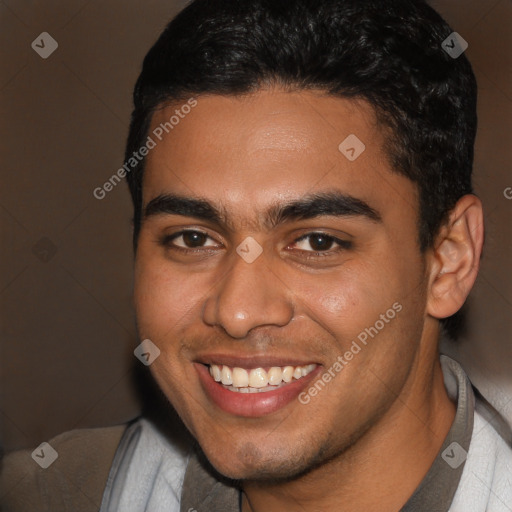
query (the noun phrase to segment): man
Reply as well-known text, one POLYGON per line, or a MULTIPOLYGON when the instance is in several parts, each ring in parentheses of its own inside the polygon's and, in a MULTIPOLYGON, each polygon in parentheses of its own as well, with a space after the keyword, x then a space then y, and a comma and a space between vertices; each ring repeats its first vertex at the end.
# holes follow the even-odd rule
MULTIPOLYGON (((198 444, 185 450, 143 418, 122 429, 72 432, 51 442, 61 458, 86 457, 78 464, 72 460, 49 473, 29 474, 9 497, 12 509, 44 502, 52 510, 90 510, 101 499, 101 511, 381 511, 512 511, 512 457, 510 433, 493 410, 476 398, 465 373, 456 362, 438 353, 441 326, 462 307, 477 275, 483 240, 482 205, 472 193, 471 174, 476 123, 476 84, 459 36, 423 1, 289 0, 196 0, 174 19, 148 54, 134 92, 135 105, 126 152, 127 176, 134 205, 135 301, 141 349, 158 384, 198 444)), ((11 457, 11 468, 21 464, 19 454, 11 457)))

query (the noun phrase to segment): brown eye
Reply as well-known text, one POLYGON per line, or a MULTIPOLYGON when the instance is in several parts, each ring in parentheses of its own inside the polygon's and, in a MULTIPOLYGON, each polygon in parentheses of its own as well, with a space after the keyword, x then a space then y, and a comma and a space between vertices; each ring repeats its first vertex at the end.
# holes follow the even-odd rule
POLYGON ((309 235, 309 241, 311 248, 315 251, 323 251, 328 250, 333 247, 334 242, 333 238, 320 233, 316 234, 309 235))
POLYGON ((212 238, 207 234, 200 231, 190 230, 186 230, 164 237, 161 244, 169 248, 192 249, 207 247, 209 248, 218 246, 212 238))
POLYGON ((186 246, 190 248, 200 247, 205 244, 208 237, 205 233, 190 231, 182 234, 183 241, 186 246))
POLYGON ((324 233, 319 232, 317 233, 310 233, 303 236, 297 240, 294 245, 299 249, 308 252, 320 252, 329 251, 335 244, 340 245, 344 243, 340 240, 335 239, 335 238, 324 233))

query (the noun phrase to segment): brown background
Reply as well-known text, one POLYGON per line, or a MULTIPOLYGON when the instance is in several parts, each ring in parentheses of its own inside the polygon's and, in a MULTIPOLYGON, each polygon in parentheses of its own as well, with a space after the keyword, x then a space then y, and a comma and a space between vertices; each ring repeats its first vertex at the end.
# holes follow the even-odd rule
MULTIPOLYGON (((125 421, 138 414, 141 406, 133 376, 140 364, 131 353, 137 344, 131 300, 132 255, 130 234, 131 206, 125 183, 119 185, 102 200, 94 199, 92 192, 121 167, 131 105, 131 92, 145 54, 166 23, 185 2, 159 1, 84 0, 56 1, 2 0, 0 7, 0 32, 2 55, 0 82, 2 184, 0 188, 1 258, 0 297, 1 317, 0 440, 5 450, 36 445, 65 430, 79 427, 108 425, 125 421), (31 43, 44 30, 57 40, 59 47, 46 61, 32 50, 31 43)), ((470 303, 468 332, 458 344, 445 348, 463 362, 474 382, 512 423, 512 275, 509 265, 512 253, 512 200, 505 199, 504 190, 512 185, 512 35, 512 2, 508 0, 436 0, 433 4, 469 43, 468 55, 476 71, 480 88, 480 126, 476 150, 475 185, 486 206, 487 239, 482 271, 470 303)))

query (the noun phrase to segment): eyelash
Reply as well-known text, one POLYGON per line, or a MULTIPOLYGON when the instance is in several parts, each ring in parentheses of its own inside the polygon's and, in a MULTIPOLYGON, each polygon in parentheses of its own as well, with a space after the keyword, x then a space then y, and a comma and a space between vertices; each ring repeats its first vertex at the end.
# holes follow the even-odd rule
MULTIPOLYGON (((298 250, 304 254, 304 257, 307 259, 323 257, 327 257, 352 248, 352 242, 346 240, 342 240, 321 231, 314 231, 305 234, 293 241, 293 245, 315 235, 320 235, 333 242, 339 246, 335 250, 329 249, 325 251, 312 251, 298 250)), ((214 240, 206 233, 199 230, 183 230, 171 235, 166 235, 160 240, 160 244, 166 248, 180 252, 184 254, 197 254, 198 252, 202 252, 210 247, 186 248, 178 246, 172 244, 173 241, 183 235, 189 233, 197 233, 203 235, 208 238, 214 240)))

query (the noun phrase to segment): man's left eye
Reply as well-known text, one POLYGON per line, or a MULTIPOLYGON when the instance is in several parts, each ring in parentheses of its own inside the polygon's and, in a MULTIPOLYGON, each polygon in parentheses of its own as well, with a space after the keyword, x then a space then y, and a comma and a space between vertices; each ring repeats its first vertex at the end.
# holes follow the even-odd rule
POLYGON ((336 250, 350 247, 350 242, 344 241, 323 233, 309 233, 301 237, 292 244, 299 249, 309 252, 325 252, 330 250, 334 245, 338 246, 336 250))

